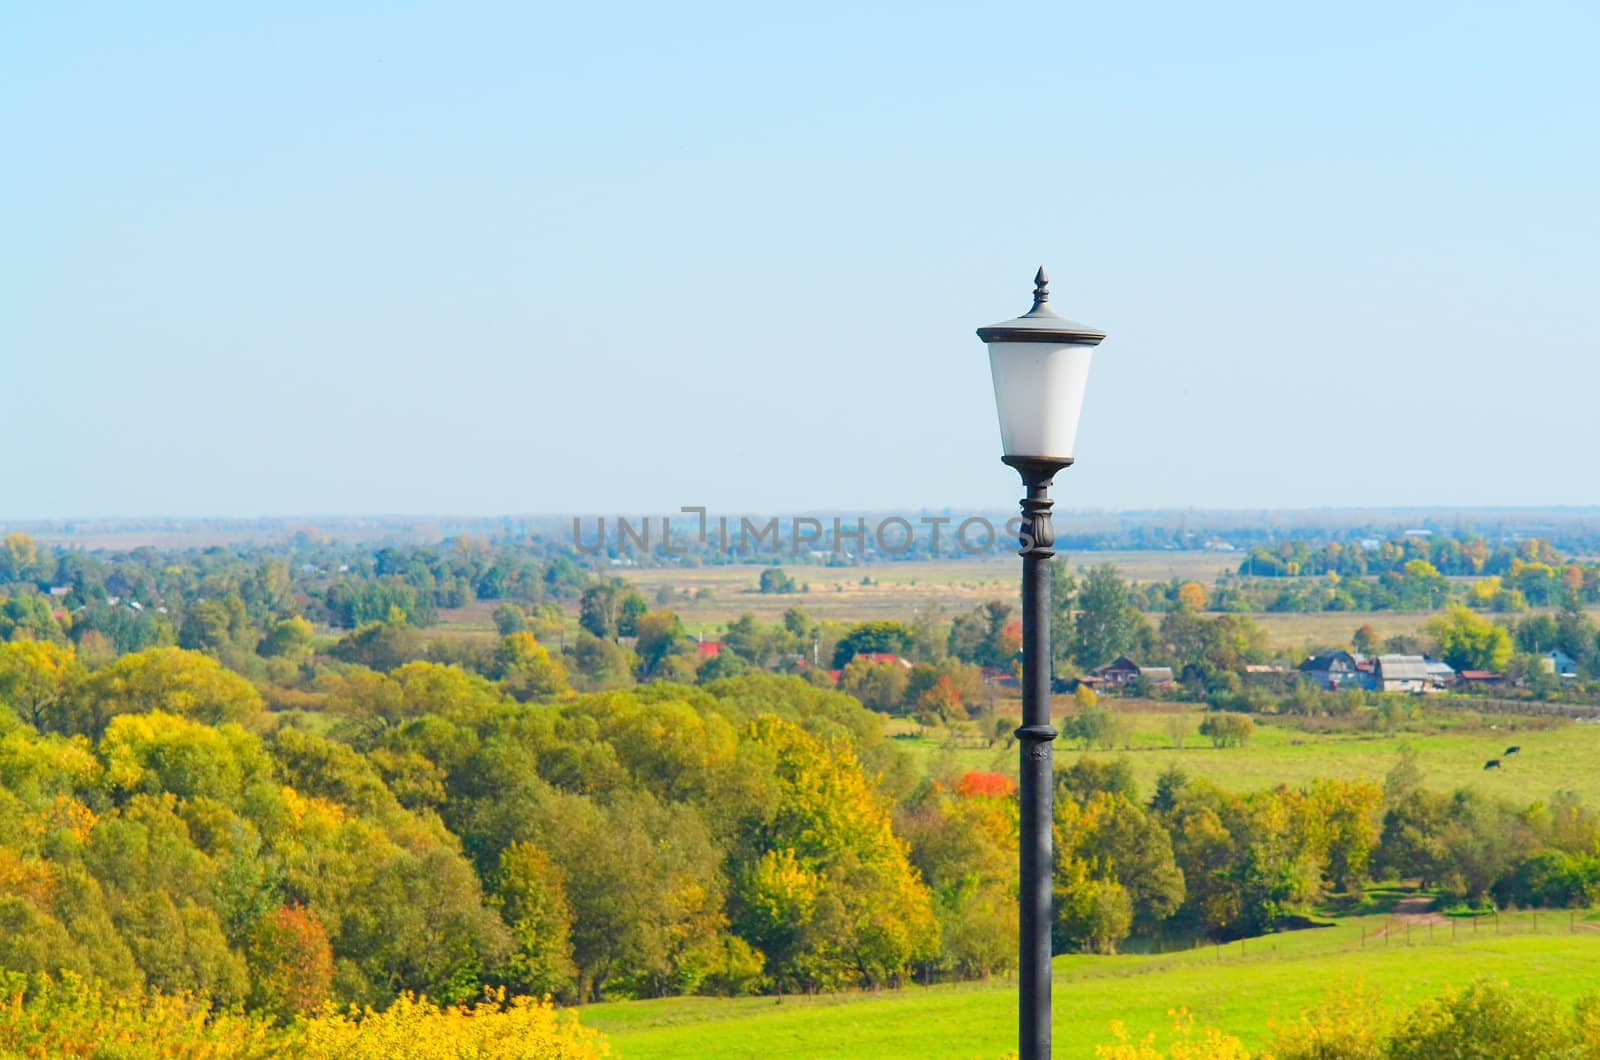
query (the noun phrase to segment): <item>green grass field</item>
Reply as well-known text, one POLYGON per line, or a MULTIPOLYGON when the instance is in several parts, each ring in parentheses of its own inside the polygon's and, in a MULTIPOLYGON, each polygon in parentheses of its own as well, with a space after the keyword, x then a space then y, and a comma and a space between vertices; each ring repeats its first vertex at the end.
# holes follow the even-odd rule
MULTIPOLYGON (((1427 785, 1440 791, 1470 785, 1524 804, 1565 789, 1580 794, 1588 805, 1600 805, 1600 725, 1562 722, 1546 729, 1532 726, 1529 719, 1514 719, 1493 730, 1466 726, 1456 731, 1341 734, 1305 732, 1285 725, 1261 724, 1244 748, 1217 749, 1196 734, 1203 712, 1187 710, 1178 714, 1188 733, 1182 750, 1175 749, 1168 727, 1174 714, 1147 712, 1129 714, 1130 731, 1125 749, 1084 752, 1066 740, 1056 742, 1056 760, 1069 763, 1085 752, 1098 759, 1126 755, 1147 798, 1159 774, 1172 765, 1231 790, 1242 791, 1310 781, 1319 777, 1366 777, 1380 782, 1395 763, 1403 745, 1415 750, 1427 785), (1502 758, 1502 768, 1486 771, 1482 766, 1491 758, 1502 758), (1501 754, 1511 744, 1523 749, 1513 757, 1501 754)), ((953 741, 944 730, 925 731, 909 720, 894 719, 888 727, 898 745, 938 771, 974 769, 1014 772, 1017 752, 1004 746, 978 747, 970 737, 953 741)))
MULTIPOLYGON (((1334 926, 1170 954, 1056 958, 1054 995, 1055 1055, 1064 1060, 1094 1057, 1094 1046, 1111 1042, 1110 1020, 1121 1019, 1135 1035, 1171 1029, 1170 1010, 1186 1007, 1200 1023, 1216 1025, 1258 1049, 1270 1042, 1272 1019, 1284 1019, 1317 1002, 1331 985, 1363 982, 1397 1008, 1480 977, 1501 978, 1569 1000, 1600 988, 1600 925, 1589 919, 1545 912, 1536 927, 1530 913, 1477 922, 1439 923, 1411 922, 1380 916, 1345 919, 1334 926)), ((596 1004, 582 1009, 583 1021, 605 1031, 623 1058, 829 1058, 850 1057, 995 1058, 1014 1050, 1014 983, 998 979, 988 984, 913 987, 873 994, 741 999, 685 998, 596 1004)))

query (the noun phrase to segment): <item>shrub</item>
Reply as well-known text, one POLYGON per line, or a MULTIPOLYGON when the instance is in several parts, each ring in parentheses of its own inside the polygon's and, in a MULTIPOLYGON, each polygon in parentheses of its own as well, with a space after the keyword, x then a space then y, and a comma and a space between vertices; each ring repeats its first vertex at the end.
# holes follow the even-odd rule
POLYGON ((230 1060, 281 1055, 267 1024, 230 1013, 213 1013, 206 999, 182 995, 114 995, 67 972, 57 980, 46 976, 0 973, 0 1055, 15 1056, 114 1058, 120 1060, 230 1060))
POLYGON ((292 1054, 305 1060, 387 1060, 402 1056, 415 1060, 453 1060, 468 1056, 483 1060, 521 1060, 532 1056, 547 1060, 582 1060, 610 1056, 609 1046, 597 1031, 580 1025, 574 1012, 556 1010, 550 1003, 523 996, 506 1002, 503 992, 494 992, 470 1009, 466 1005, 440 1006, 406 993, 382 1013, 369 1009, 342 1012, 331 1009, 303 1026, 303 1035, 292 1054))
POLYGON ((1241 714, 1225 713, 1218 713, 1205 718, 1199 727, 1199 734, 1210 738, 1216 748, 1243 746, 1253 733, 1255 726, 1250 718, 1241 714))
POLYGON ((1272 1025, 1275 1035, 1270 1054, 1275 1060, 1384 1060, 1384 1032, 1388 1019, 1382 1014, 1377 993, 1358 983, 1348 988, 1336 988, 1326 996, 1320 1004, 1304 1012, 1293 1023, 1272 1025))
POLYGON ((1170 1012, 1174 1027, 1172 1039, 1165 1050, 1158 1046, 1156 1034, 1152 1032, 1137 1041, 1132 1039, 1121 1021, 1112 1021, 1112 1033, 1116 1040, 1115 1044, 1095 1046, 1095 1060, 1250 1060, 1249 1052, 1238 1039, 1210 1026, 1197 1029, 1192 1015, 1185 1008, 1170 1012))
POLYGON ((1423 1001, 1403 1017, 1388 1045, 1391 1060, 1436 1060, 1445 1056, 1457 1060, 1538 1060, 1565 1055, 1575 1044, 1575 1026, 1552 999, 1514 989, 1504 982, 1479 981, 1460 991, 1448 991, 1440 997, 1423 1001))

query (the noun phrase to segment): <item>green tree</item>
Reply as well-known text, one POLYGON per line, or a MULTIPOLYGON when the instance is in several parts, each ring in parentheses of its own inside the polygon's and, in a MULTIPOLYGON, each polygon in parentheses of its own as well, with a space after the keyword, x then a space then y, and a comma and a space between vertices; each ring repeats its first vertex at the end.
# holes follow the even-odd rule
POLYGON ((679 618, 673 611, 657 610, 648 613, 638 620, 636 650, 639 657, 641 670, 644 676, 650 676, 660 669, 662 663, 667 657, 689 650, 692 646, 679 618))
POLYGON ((394 613, 385 621, 364 624, 338 641, 329 651, 334 658, 364 666, 382 672, 389 672, 410 661, 423 657, 426 651, 421 632, 406 621, 403 615, 394 613))
POLYGON ((853 696, 870 709, 887 713, 900 711, 904 702, 909 681, 909 672, 898 663, 873 661, 866 658, 852 658, 844 667, 839 680, 839 690, 853 696))
POLYGON ((587 630, 580 631, 573 647, 573 667, 578 677, 577 686, 589 690, 623 687, 633 683, 637 659, 636 655, 610 640, 594 636, 587 630))
POLYGON ((1511 637, 1507 630, 1461 605, 1452 605, 1444 615, 1430 619, 1424 628, 1426 633, 1437 641, 1444 660, 1458 670, 1477 670, 1502 671, 1510 660, 1512 649, 1511 637))
POLYGON ((1129 651, 1134 645, 1141 619, 1131 603, 1128 586, 1119 575, 1114 565, 1104 564, 1092 568, 1087 572, 1077 593, 1077 613, 1074 618, 1073 632, 1074 640, 1073 655, 1085 669, 1104 664, 1129 651))
POLYGON ((517 994, 570 996, 576 983, 577 969, 572 957, 572 913, 568 904, 561 872, 545 851, 529 842, 514 843, 501 853, 495 890, 497 907, 510 928, 514 946, 501 973, 517 994))
POLYGON ((622 597, 617 609, 617 632, 619 636, 637 636, 639 620, 649 611, 649 605, 642 595, 635 590, 629 589, 622 597))
POLYGON ((911 632, 903 623, 885 620, 858 623, 837 643, 833 656, 834 669, 842 669, 858 654, 871 654, 880 653, 903 654, 909 650, 913 638, 911 632))
POLYGON ((581 627, 592 635, 602 639, 614 639, 618 634, 618 615, 622 597, 622 584, 614 580, 604 580, 585 589, 581 597, 579 622, 581 627))
POLYGON ((527 630, 528 618, 527 612, 521 607, 512 603, 504 603, 495 608, 492 617, 498 633, 502 636, 507 636, 513 633, 520 632, 527 630))
POLYGON ((765 594, 787 594, 795 591, 795 584, 792 578, 779 567, 768 567, 761 572, 758 585, 759 591, 765 594))
POLYGON ((265 658, 286 658, 300 662, 311 655, 313 643, 313 628, 305 618, 297 615, 276 622, 256 650, 265 658))

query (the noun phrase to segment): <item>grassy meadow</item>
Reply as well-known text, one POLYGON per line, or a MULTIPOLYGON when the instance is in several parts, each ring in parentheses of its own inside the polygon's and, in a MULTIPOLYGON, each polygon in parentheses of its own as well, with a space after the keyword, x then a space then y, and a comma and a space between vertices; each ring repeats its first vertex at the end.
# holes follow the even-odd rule
MULTIPOLYGON (((1094 1057, 1095 1045, 1111 1043, 1110 1021, 1120 1019, 1134 1036, 1171 1030, 1171 1010, 1181 1008, 1260 1049, 1271 1040, 1271 1025, 1317 1003, 1331 985, 1363 982, 1395 1009, 1485 976, 1571 1000, 1600 988, 1600 923, 1588 915, 1545 912, 1480 920, 1449 923, 1440 918, 1352 917, 1328 927, 1169 954, 1059 957, 1054 962, 1055 1055, 1063 1060, 1094 1057)), ((727 999, 688 997, 591 1005, 582 1010, 583 1022, 603 1030, 621 1057, 669 1060, 705 1057, 818 1058, 867 1057, 996 1058, 1014 1050, 1015 984, 997 978, 987 984, 956 984, 834 996, 727 999)))
MULTIPOLYGON (((1138 710, 1124 715, 1129 728, 1125 746, 1109 751, 1085 751, 1064 738, 1055 743, 1056 760, 1069 763, 1084 753, 1097 758, 1127 756, 1146 798, 1160 773, 1172 765, 1233 791, 1309 782, 1319 777, 1366 777, 1380 782, 1395 763, 1402 747, 1414 749, 1428 786, 1442 791, 1472 784, 1490 794, 1526 803, 1564 789, 1578 793, 1588 805, 1600 805, 1600 725, 1525 718, 1501 719, 1494 728, 1480 727, 1474 718, 1462 716, 1459 726, 1436 732, 1310 733, 1284 724, 1260 723, 1245 747, 1217 749, 1196 733, 1204 712, 1186 708, 1174 711, 1138 710), (1173 729, 1182 726, 1183 748, 1174 747, 1173 729), (1502 758, 1501 769, 1484 770, 1486 760, 1502 758), (1502 755, 1510 744, 1522 747, 1517 755, 1502 755)), ((900 746, 939 772, 972 769, 1014 772, 1017 752, 1000 742, 988 747, 969 734, 923 729, 909 719, 893 719, 888 729, 900 746)), ((1429 720, 1447 726, 1454 719, 1437 716, 1429 720)), ((1055 697, 1058 711, 1071 697, 1055 697)), ((1101 702, 1116 707, 1117 701, 1107 698, 1101 702)))

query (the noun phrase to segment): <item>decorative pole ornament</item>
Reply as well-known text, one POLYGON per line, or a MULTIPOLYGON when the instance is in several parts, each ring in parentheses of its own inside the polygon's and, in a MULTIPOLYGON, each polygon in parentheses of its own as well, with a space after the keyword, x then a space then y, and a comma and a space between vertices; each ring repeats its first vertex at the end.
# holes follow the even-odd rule
POLYGON ((1054 539, 1049 491, 1054 475, 1073 464, 1076 434, 1092 351, 1105 338, 1104 332, 1060 317, 1049 308, 1048 278, 1042 265, 1034 276, 1033 308, 1021 317, 977 329, 988 348, 1002 440, 1002 461, 1018 471, 1024 486, 1019 554, 1022 559, 1022 724, 1015 733, 1019 743, 1020 868, 1019 911, 1019 1060, 1047 1060, 1051 1054, 1050 994, 1051 972, 1053 779, 1051 689, 1052 678, 1050 570, 1054 539))

